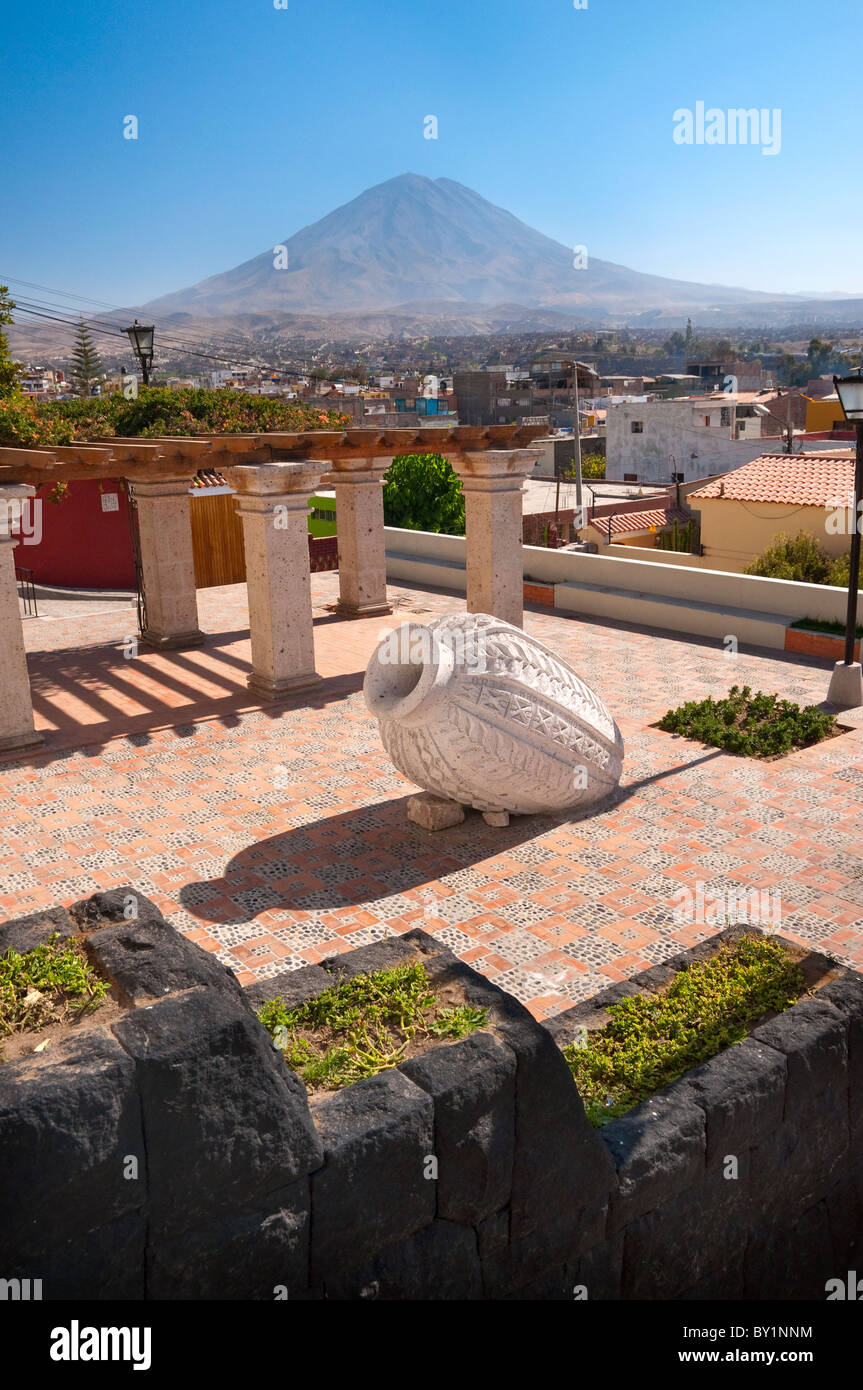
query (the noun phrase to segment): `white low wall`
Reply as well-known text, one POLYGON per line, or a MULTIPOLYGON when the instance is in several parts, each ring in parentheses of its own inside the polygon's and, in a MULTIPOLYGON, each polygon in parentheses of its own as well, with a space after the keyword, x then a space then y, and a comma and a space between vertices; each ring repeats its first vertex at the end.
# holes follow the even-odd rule
MULTIPOLYGON (((522 550, 525 578, 555 587, 555 606, 565 610, 712 637, 734 633, 741 640, 782 649, 785 625, 802 618, 844 622, 848 594, 842 589, 643 560, 524 546, 522 550)), ((465 592, 465 538, 386 528, 387 578, 465 592)), ((863 594, 858 599, 858 621, 863 622, 863 594)))

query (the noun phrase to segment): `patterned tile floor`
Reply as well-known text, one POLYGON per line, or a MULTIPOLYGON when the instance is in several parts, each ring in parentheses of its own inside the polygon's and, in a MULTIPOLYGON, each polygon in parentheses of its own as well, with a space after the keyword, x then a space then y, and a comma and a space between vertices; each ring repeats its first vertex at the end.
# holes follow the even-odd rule
POLYGON ((531 609, 524 625, 569 660, 606 700, 627 739, 624 776, 617 804, 589 818, 516 818, 507 829, 491 829, 474 813, 460 826, 431 835, 407 823, 404 802, 412 788, 390 765, 359 693, 367 659, 382 631, 414 613, 428 617, 463 607, 459 596, 392 585, 393 617, 353 622, 335 619, 336 575, 313 575, 319 693, 262 710, 244 687, 249 654, 245 586, 202 591, 198 599, 207 642, 194 652, 134 654, 127 613, 105 613, 25 625, 38 720, 47 737, 43 752, 0 762, 0 912, 8 917, 127 882, 154 899, 179 929, 234 968, 244 982, 421 925, 544 1017, 719 930, 722 924, 674 921, 675 893, 703 882, 705 895, 747 886, 779 891, 782 932, 863 969, 863 709, 853 733, 780 761, 761 765, 673 738, 649 726, 670 706, 744 682, 809 704, 823 699, 830 674, 826 663, 755 650, 728 657, 720 645, 659 635, 623 623, 597 624, 531 609))

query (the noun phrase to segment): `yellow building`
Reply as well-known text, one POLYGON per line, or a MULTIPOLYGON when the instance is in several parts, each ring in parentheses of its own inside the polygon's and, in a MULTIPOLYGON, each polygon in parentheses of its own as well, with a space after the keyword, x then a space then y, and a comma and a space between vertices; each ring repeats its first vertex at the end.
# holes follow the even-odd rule
POLYGON ((703 563, 706 567, 742 572, 772 544, 781 531, 793 537, 804 531, 811 533, 828 554, 836 556, 848 551, 853 527, 849 511, 853 496, 854 454, 850 452, 764 455, 688 494, 687 502, 694 512, 700 514, 703 563))
POLYGON ((806 398, 806 412, 805 429, 807 433, 815 433, 828 432, 835 429, 848 431, 852 427, 845 418, 838 397, 835 393, 830 396, 820 399, 806 398))

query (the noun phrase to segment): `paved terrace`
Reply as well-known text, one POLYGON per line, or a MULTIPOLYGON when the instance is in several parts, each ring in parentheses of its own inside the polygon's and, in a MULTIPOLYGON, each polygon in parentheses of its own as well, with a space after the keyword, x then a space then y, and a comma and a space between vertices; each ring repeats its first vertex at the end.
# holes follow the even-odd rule
POLYGON ((707 893, 742 884, 781 891, 782 932, 863 969, 863 836, 859 800, 863 777, 863 723, 851 733, 775 763, 757 764, 679 740, 650 727, 669 706, 743 683, 808 703, 824 699, 829 664, 753 651, 730 657, 715 646, 618 624, 599 625, 528 608, 524 626, 569 660, 605 699, 627 739, 623 781, 616 805, 585 819, 514 818, 508 829, 491 829, 475 812, 456 828, 430 835, 406 821, 405 801, 412 788, 390 765, 359 693, 367 658, 383 631, 414 614, 425 618, 464 607, 463 596, 390 585, 393 615, 351 621, 329 611, 338 594, 336 574, 312 575, 316 665, 324 679, 320 690, 264 706, 246 688, 250 644, 244 584, 198 594, 204 646, 182 652, 123 649, 135 626, 128 610, 25 622, 37 728, 47 733, 44 750, 0 762, 0 907, 5 917, 128 882, 155 901, 178 928, 235 969, 245 982, 420 925, 544 1017, 714 932, 718 926, 674 923, 672 895, 703 880, 707 893))

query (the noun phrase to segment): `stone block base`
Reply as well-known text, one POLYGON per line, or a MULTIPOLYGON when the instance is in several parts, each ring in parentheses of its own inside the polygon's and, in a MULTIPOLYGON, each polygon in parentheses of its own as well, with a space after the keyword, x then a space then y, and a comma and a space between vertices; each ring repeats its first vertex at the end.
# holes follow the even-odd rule
POLYGON ((465 817, 464 808, 460 803, 426 792, 410 797, 407 806, 407 816, 410 821, 429 831, 437 831, 461 823, 465 817))
POLYGON ((495 827, 505 827, 509 825, 510 819, 510 814, 505 811, 487 811, 482 813, 484 821, 490 826, 495 827))
POLYGON ((272 701, 290 697, 294 694, 303 691, 317 689, 322 683, 322 678, 315 670, 299 676, 274 682, 253 673, 247 679, 248 690, 263 700, 272 701))
POLYGON ((38 748, 44 743, 44 735, 38 731, 32 730, 18 734, 0 737, 0 753, 38 748))
POLYGON ((858 661, 848 666, 842 661, 835 664, 827 696, 827 702, 841 708, 853 708, 863 705, 863 669, 858 661))
POLYGON ((363 618, 390 615, 393 611, 392 607, 387 601, 360 605, 355 605, 339 600, 335 606, 335 613, 340 616, 348 618, 363 618))
POLYGON ((185 649, 202 645, 204 641, 204 635, 198 628, 184 633, 163 635, 150 631, 140 632, 139 643, 155 650, 185 649))

